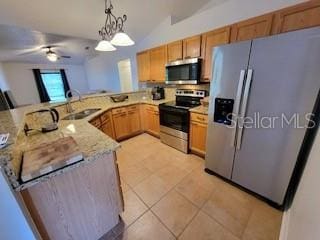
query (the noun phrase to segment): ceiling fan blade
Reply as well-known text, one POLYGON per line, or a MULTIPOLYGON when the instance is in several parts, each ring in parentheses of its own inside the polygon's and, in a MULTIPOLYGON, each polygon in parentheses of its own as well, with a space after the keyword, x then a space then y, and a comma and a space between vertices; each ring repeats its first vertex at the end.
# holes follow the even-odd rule
POLYGON ((72 57, 70 56, 60 56, 61 58, 65 58, 70 59, 72 57))
POLYGON ((36 48, 30 49, 20 50, 22 51, 18 50, 20 53, 18 53, 18 56, 22 56, 36 53, 41 49, 38 47, 36 48))

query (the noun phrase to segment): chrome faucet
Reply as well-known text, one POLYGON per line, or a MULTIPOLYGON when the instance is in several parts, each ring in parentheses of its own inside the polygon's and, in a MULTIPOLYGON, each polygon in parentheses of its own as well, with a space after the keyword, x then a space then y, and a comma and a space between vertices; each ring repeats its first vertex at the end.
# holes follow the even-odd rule
POLYGON ((65 95, 65 96, 67 100, 66 109, 67 113, 71 113, 74 112, 74 109, 73 109, 71 104, 72 96, 69 95, 72 93, 72 92, 77 94, 79 98, 80 103, 82 100, 82 96, 80 92, 78 90, 74 89, 71 89, 67 91, 65 95))

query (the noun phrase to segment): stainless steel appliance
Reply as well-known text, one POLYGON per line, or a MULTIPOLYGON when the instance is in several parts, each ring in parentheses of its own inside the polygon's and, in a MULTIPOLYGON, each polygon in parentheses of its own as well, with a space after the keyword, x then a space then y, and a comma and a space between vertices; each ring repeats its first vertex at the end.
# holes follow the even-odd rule
POLYGON ((165 91, 163 87, 162 87, 156 86, 158 87, 153 87, 151 94, 152 92, 152 100, 160 100, 165 98, 165 91))
POLYGON ((189 58, 191 59, 180 60, 168 63, 166 66, 166 84, 198 84, 200 80, 201 68, 201 59, 197 58, 189 58))
POLYGON ((209 121, 207 138, 206 171, 217 174, 261 196, 270 203, 279 208, 285 207, 295 191, 311 146, 319 120, 319 106, 320 70, 319 66, 320 58, 320 27, 278 35, 273 37, 263 38, 217 47, 213 51, 214 60, 212 81, 210 92, 209 121), (291 124, 286 123, 284 118, 291 119, 291 124), (315 113, 309 122, 309 113, 315 113), (299 126, 294 126, 294 118, 299 126), (247 123, 252 120, 252 124, 247 123))
POLYGON ((30 131, 35 132, 42 132, 44 133, 53 131, 58 129, 59 115, 58 111, 53 108, 49 108, 51 109, 41 109, 37 111, 29 113, 26 114, 24 127, 24 131, 26 136, 28 135, 30 131), (48 112, 47 116, 43 114, 48 112), (31 121, 28 120, 31 119, 31 121))
POLYGON ((197 90, 177 89, 176 92, 176 101, 165 103, 159 105, 160 117, 160 138, 162 142, 175 148, 183 152, 188 153, 188 147, 189 125, 189 109, 201 105, 200 100, 206 96, 206 90, 197 90))

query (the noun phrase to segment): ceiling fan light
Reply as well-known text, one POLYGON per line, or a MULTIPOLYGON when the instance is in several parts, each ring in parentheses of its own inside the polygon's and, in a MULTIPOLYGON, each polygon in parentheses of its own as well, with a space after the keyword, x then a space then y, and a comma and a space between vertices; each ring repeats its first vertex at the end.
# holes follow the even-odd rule
POLYGON ((105 40, 101 40, 96 47, 95 50, 100 51, 115 51, 116 49, 109 41, 105 40))
POLYGON ((51 52, 53 53, 47 53, 47 59, 52 62, 56 62, 58 59, 58 57, 55 53, 51 52))
POLYGON ((116 46, 130 46, 135 44, 133 40, 125 33, 121 31, 117 33, 116 33, 112 40, 111 39, 111 44, 112 44, 116 46))

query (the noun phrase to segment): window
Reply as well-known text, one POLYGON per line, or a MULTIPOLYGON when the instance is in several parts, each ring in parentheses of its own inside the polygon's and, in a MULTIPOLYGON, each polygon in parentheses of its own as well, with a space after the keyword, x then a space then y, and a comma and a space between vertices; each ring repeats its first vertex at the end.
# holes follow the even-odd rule
POLYGON ((65 99, 65 91, 61 74, 62 73, 58 70, 41 70, 41 77, 44 85, 46 89, 50 99, 50 101, 64 101, 65 99))

